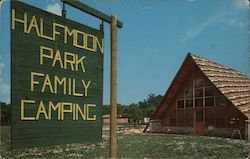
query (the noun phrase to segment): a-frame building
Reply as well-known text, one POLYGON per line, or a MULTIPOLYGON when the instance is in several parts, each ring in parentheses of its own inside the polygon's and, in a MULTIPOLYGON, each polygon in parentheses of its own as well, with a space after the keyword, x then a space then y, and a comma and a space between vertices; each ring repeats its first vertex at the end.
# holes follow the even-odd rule
POLYGON ((242 136, 246 136, 250 131, 246 124, 250 117, 250 80, 245 75, 238 71, 192 54, 189 52, 167 91, 161 103, 152 116, 148 127, 150 132, 161 132, 183 134, 195 134, 230 137, 235 130, 239 132, 240 131, 242 136))

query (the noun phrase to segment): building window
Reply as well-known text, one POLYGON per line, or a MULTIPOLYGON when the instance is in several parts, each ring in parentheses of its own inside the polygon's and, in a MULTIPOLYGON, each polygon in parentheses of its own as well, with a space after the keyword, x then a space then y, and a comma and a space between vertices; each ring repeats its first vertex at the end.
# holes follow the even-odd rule
POLYGON ((195 89, 195 97, 203 97, 203 88, 198 88, 200 89, 195 89))
POLYGON ((186 101, 186 108, 193 108, 193 99, 189 99, 187 100, 186 101))
POLYGON ((186 90, 185 93, 185 98, 193 98, 193 90, 186 90))
POLYGON ((203 99, 201 98, 197 99, 195 99, 195 107, 203 107, 203 99))
POLYGON ((178 100, 177 101, 176 107, 179 108, 185 108, 204 107, 223 106, 225 106, 227 101, 225 97, 222 96, 218 97, 216 95, 216 87, 214 86, 204 86, 204 79, 202 79, 200 78, 193 81, 194 85, 193 84, 193 88, 185 90, 184 93, 184 99, 178 100))
POLYGON ((203 79, 198 79, 197 80, 196 79, 194 83, 195 87, 196 88, 203 87, 203 79))
POLYGON ((206 87, 205 90, 205 96, 214 96, 214 87, 206 87))
POLYGON ((209 107, 210 106, 214 106, 214 98, 212 97, 208 98, 205 98, 205 106, 209 107))
POLYGON ((178 100, 177 103, 177 108, 184 108, 184 100, 178 100))
POLYGON ((219 97, 216 97, 215 101, 215 105, 218 106, 226 106, 226 98, 223 96, 219 97))

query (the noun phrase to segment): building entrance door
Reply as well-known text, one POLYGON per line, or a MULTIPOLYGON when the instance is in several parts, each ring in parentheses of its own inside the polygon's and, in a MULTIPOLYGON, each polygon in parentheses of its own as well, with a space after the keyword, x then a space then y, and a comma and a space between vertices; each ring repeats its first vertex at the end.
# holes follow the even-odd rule
POLYGON ((203 135, 204 133, 204 119, 203 121, 204 111, 202 110, 196 110, 195 117, 195 134, 203 135))

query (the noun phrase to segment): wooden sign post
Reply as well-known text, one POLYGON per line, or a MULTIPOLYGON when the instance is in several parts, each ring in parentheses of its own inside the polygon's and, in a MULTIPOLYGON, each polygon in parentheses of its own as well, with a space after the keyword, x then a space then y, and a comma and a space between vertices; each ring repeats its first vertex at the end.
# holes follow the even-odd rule
POLYGON ((112 15, 111 20, 111 31, 110 29, 111 35, 111 79, 110 88, 111 92, 110 103, 111 112, 110 110, 110 158, 117 158, 117 26, 117 17, 114 15, 112 15))
POLYGON ((110 150, 109 157, 112 158, 117 158, 117 27, 122 29, 123 23, 120 21, 118 21, 116 16, 115 15, 109 16, 97 10, 77 1, 75 1, 61 0, 65 3, 83 11, 104 21, 111 24, 110 26, 111 40, 111 70, 110 77, 111 75, 110 88, 110 109, 111 107, 110 116, 110 150))

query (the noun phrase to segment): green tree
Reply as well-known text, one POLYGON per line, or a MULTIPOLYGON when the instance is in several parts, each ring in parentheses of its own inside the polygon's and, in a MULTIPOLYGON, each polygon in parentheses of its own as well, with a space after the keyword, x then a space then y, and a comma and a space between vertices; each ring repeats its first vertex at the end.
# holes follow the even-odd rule
MULTIPOLYGON (((125 105, 117 104, 117 107, 118 115, 122 115, 123 117, 127 117, 129 118, 129 122, 134 124, 134 126, 137 124, 141 124, 144 119, 145 118, 147 117, 148 118, 156 109, 159 105, 163 97, 162 95, 156 95, 152 93, 150 93, 146 99, 137 103, 133 103, 127 106, 128 105, 125 105)), ((109 105, 105 105, 103 108, 103 114, 109 114, 110 112, 110 107, 109 105)))
POLYGON ((11 114, 11 108, 10 104, 5 104, 7 103, 0 102, 1 117, 1 125, 10 125, 10 124, 11 118, 10 120, 11 114))
POLYGON ((142 102, 139 102, 139 104, 143 109, 144 118, 145 117, 150 117, 150 116, 156 109, 160 104, 160 103, 163 98, 163 96, 161 95, 156 96, 156 95, 152 93, 148 95, 147 99, 142 102))

